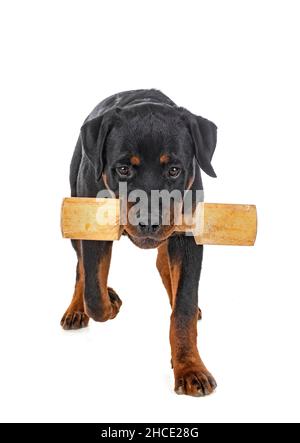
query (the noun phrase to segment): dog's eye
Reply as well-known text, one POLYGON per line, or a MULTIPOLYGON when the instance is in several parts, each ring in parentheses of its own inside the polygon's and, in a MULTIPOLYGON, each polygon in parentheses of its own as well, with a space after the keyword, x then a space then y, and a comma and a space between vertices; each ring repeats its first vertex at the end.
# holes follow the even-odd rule
POLYGON ((121 166, 116 168, 118 174, 123 177, 128 176, 129 176, 131 172, 130 167, 126 166, 121 166))
POLYGON ((174 167, 176 166, 172 167, 171 167, 168 172, 169 176, 173 178, 177 178, 180 174, 181 173, 181 169, 178 167, 174 167))

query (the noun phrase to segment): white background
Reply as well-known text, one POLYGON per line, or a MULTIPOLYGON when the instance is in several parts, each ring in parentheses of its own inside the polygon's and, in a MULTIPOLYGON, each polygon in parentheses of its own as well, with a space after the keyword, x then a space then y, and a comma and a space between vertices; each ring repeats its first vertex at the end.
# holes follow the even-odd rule
POLYGON ((191 1, 25 1, 1 1, 0 20, 1 62, 1 170, 1 336, 0 417, 2 421, 188 422, 299 421, 300 372, 299 343, 300 294, 299 287, 299 114, 300 92, 299 45, 300 37, 298 1, 191 1), (123 238, 114 248, 110 282, 124 302, 118 319, 102 324, 91 323, 87 331, 62 332, 59 322, 71 299, 75 277, 75 255, 68 241, 61 239, 59 224, 60 205, 63 197, 69 195, 68 175, 69 163, 82 122, 94 106, 108 95, 124 90, 151 87, 159 88, 178 104, 214 121, 219 126, 219 140, 213 164, 219 178, 204 177, 206 200, 212 202, 255 203, 259 214, 259 234, 255 248, 207 247, 199 293, 204 319, 199 325, 199 347, 205 362, 220 385, 213 396, 203 399, 178 396, 174 393, 168 338, 170 307, 155 267, 156 251, 141 251, 123 238))

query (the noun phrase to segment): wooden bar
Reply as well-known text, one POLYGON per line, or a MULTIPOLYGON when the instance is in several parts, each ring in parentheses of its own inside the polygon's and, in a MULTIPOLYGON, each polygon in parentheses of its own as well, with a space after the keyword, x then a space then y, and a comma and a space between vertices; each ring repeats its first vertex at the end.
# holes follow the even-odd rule
MULTIPOLYGON (((194 222, 176 227, 176 231, 183 232, 192 232, 195 238, 196 244, 253 246, 256 240, 257 226, 257 214, 255 205, 199 203, 194 215, 194 222)), ((108 240, 112 241, 120 238, 122 231, 120 224, 120 202, 116 199, 77 198, 64 198, 61 213, 61 229, 63 237, 72 239, 91 240, 108 240)))
POLYGON ((120 203, 118 199, 84 198, 73 197, 63 199, 61 211, 61 230, 64 238, 87 240, 119 240, 122 230, 119 223, 120 217, 120 203))
POLYGON ((216 245, 254 246, 257 233, 257 213, 255 205, 227 204, 220 204, 204 203, 202 213, 204 220, 199 229, 194 231, 195 240, 197 244, 216 245))

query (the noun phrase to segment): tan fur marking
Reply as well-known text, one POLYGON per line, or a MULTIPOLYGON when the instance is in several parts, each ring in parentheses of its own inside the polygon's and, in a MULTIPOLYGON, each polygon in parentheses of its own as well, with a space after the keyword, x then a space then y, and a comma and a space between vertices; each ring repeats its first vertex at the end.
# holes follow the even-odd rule
POLYGON ((131 157, 130 162, 133 166, 139 166, 141 162, 141 160, 139 156, 135 155, 131 157))
POLYGON ((160 164, 167 164, 170 160, 170 158, 168 154, 162 154, 160 157, 160 164))

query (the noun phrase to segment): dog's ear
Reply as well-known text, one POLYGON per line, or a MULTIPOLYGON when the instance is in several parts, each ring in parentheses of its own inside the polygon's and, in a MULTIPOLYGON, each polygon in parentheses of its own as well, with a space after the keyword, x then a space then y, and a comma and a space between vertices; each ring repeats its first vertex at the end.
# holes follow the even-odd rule
POLYGON ((94 167, 96 179, 98 182, 101 178, 104 167, 104 163, 105 145, 107 136, 109 129, 109 120, 105 114, 104 115, 97 117, 86 122, 81 128, 81 137, 82 145, 84 152, 94 167))
POLYGON ((207 174, 212 177, 216 177, 216 174, 211 164, 211 161, 216 147, 217 141, 217 126, 212 122, 202 117, 193 114, 187 111, 188 117, 188 124, 194 145, 196 159, 201 169, 207 174))

